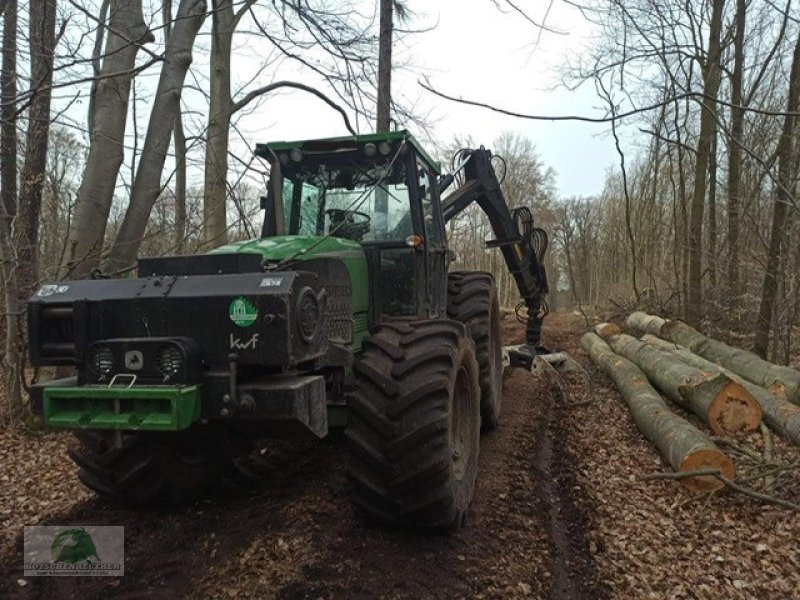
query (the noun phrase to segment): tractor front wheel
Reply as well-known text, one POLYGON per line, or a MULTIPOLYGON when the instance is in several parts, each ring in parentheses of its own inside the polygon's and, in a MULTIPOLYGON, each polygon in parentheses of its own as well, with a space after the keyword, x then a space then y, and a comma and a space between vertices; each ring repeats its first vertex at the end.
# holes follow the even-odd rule
POLYGON ((119 503, 138 505, 160 502, 176 504, 195 499, 220 480, 232 464, 232 447, 227 431, 220 427, 208 426, 196 426, 187 430, 167 433, 143 432, 124 433, 120 444, 116 445, 114 432, 90 431, 78 433, 79 447, 68 452, 80 469, 78 475, 82 483, 103 497, 119 503))
POLYGON ((423 321, 400 321, 387 323, 365 341, 362 357, 355 366, 355 386, 348 399, 350 414, 346 433, 351 451, 351 478, 354 503, 368 519, 385 524, 437 529, 458 528, 463 523, 473 496, 478 461, 480 426, 480 394, 474 345, 464 325, 455 321, 442 319, 423 321))

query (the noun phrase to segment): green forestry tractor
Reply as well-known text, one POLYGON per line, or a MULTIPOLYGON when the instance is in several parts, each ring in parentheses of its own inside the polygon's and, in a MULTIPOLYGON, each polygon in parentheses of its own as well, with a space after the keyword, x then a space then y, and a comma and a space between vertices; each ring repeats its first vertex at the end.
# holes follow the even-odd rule
POLYGON ((48 427, 73 429, 81 443, 71 454, 83 483, 104 497, 126 503, 175 503, 195 498, 224 477, 252 441, 273 436, 323 436, 342 428, 351 452, 350 471, 353 501, 363 515, 377 522, 424 528, 459 528, 471 502, 476 478, 480 431, 495 429, 500 415, 504 361, 529 367, 538 349, 547 283, 542 261, 548 240, 526 207, 508 208, 489 153, 485 148, 461 150, 452 173, 443 176, 438 165, 406 131, 386 133, 257 145, 256 154, 270 162, 270 179, 262 202, 264 221, 260 238, 219 247, 206 255, 140 258, 137 277, 61 281, 41 286, 27 304, 31 359, 34 366, 73 366, 76 375, 34 384, 30 403, 48 427), (486 214, 496 237, 486 244, 499 248, 522 296, 517 315, 526 323, 526 343, 505 351, 501 346, 498 297, 491 273, 447 271, 453 256, 447 245, 446 223, 475 202, 486 214))

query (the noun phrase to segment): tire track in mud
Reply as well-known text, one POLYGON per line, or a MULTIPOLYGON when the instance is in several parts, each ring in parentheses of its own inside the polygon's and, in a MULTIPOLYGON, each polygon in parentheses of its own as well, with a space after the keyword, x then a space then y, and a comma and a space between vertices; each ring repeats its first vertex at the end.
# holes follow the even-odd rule
POLYGON ((595 573, 587 535, 589 520, 584 503, 578 496, 581 489, 576 480, 574 459, 566 441, 569 434, 564 422, 567 412, 568 392, 565 384, 551 368, 540 369, 539 374, 543 388, 549 383, 547 423, 537 443, 533 463, 534 472, 537 476, 537 490, 547 505, 547 527, 553 550, 550 561, 550 565, 553 576, 549 597, 555 600, 594 600, 608 597, 609 593, 598 581, 595 573))

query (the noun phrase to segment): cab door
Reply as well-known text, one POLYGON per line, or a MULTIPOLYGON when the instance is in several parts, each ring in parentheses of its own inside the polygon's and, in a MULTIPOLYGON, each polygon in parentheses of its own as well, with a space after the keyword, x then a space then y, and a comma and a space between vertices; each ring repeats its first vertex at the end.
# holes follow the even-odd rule
POLYGON ((433 317, 444 317, 446 313, 447 263, 447 252, 445 228, 436 183, 436 177, 430 168, 417 157, 416 164, 416 192, 420 202, 423 225, 423 232, 425 259, 426 301, 428 316, 433 317))

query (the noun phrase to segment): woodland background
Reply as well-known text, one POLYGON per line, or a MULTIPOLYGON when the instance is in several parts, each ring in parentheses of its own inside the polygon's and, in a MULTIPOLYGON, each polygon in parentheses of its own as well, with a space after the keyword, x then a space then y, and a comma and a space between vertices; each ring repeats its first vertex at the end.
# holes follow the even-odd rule
MULTIPOLYGON (((26 424, 24 387, 32 372, 26 369, 25 301, 42 281, 87 277, 96 269, 115 277, 129 272, 137 256, 202 252, 226 242, 255 236, 260 224, 259 202, 269 165, 230 150, 240 116, 259 109, 262 98, 291 89, 314 95, 350 132, 407 128, 435 141, 431 149, 444 163, 471 139, 437 140, 434 127, 411 105, 391 101, 392 40, 415 35, 415 15, 405 4, 390 0, 333 2, 329 0, 38 0, 30 2, 2 0, 2 92, 0 101, 0 238, 2 393, 1 424, 15 426, 26 424), (237 42, 265 44, 257 80, 233 90, 237 42), (194 68, 191 61, 202 53, 205 70, 194 68), (186 174, 201 171, 200 184, 186 174)), ((528 204, 552 240, 547 260, 553 308, 575 308, 584 313, 642 309, 684 319, 717 336, 779 362, 796 361, 800 311, 800 226, 797 185, 800 174, 800 7, 792 0, 636 0, 571 2, 593 26, 592 48, 565 60, 561 79, 565 87, 593 86, 603 113, 569 118, 601 122, 615 143, 617 167, 609 170, 602 190, 592 197, 564 198, 557 193, 554 172, 540 159, 534 142, 510 130, 492 143, 510 205, 528 204)), ((450 243, 461 267, 493 271, 498 280, 503 306, 514 307, 518 296, 497 252, 484 249, 483 240, 493 237, 476 206, 450 225, 450 243)), ((532 37, 548 23, 533 20, 525 3, 494 0, 497 7, 531 21, 532 37)), ((546 119, 554 115, 519 114, 519 119, 546 119)), ((421 86, 441 96, 434 79, 421 86)))

